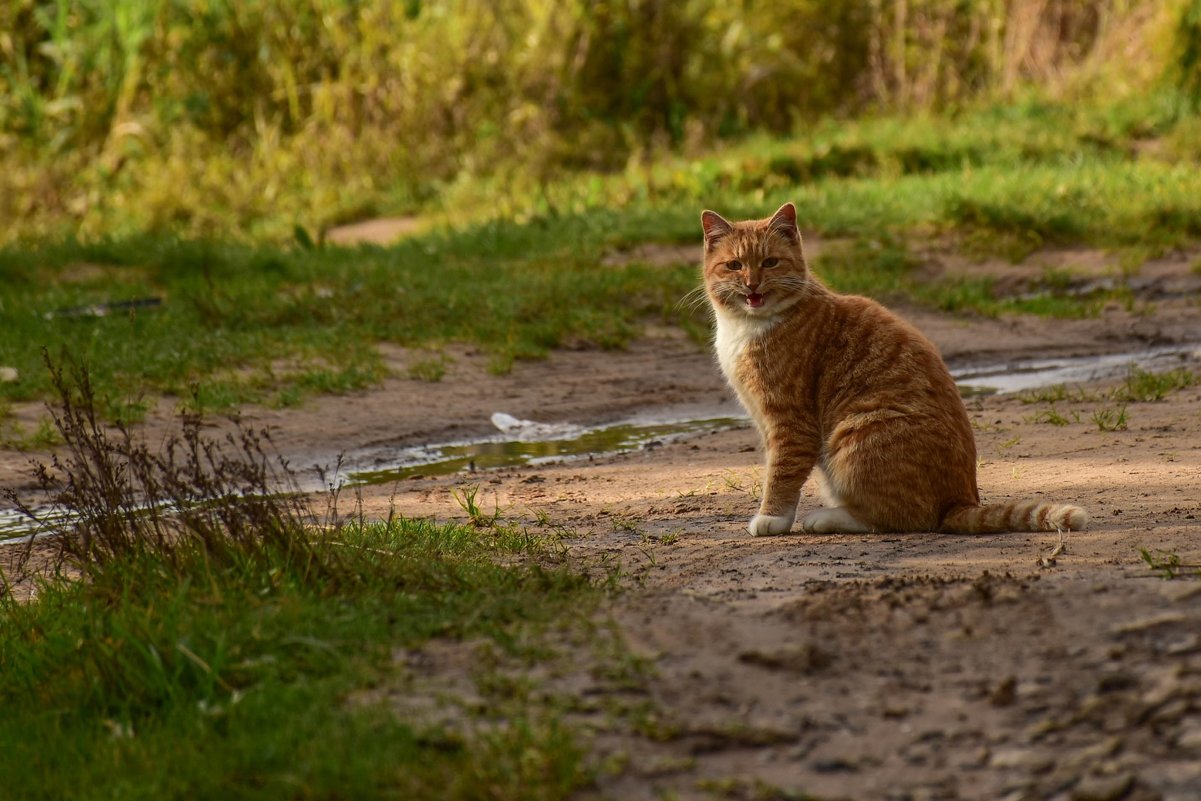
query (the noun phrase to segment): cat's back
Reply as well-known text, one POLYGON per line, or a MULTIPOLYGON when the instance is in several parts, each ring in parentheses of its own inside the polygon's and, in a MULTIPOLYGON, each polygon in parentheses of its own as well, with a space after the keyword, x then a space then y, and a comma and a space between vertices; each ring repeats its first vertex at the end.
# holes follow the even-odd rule
POLYGON ((861 397, 867 403, 877 406, 891 402, 908 406, 921 405, 956 416, 964 415, 958 392, 937 348, 919 329, 875 300, 859 296, 831 294, 828 298, 830 308, 822 320, 829 332, 823 351, 823 372, 829 376, 827 391, 848 398, 861 397))
POLYGON ((823 429, 846 415, 891 409, 906 415, 936 418, 963 435, 969 433, 964 409, 957 390, 935 345, 913 325, 872 299, 826 292, 796 307, 770 325, 751 327, 734 320, 718 325, 714 343, 719 362, 736 389, 761 397, 769 406, 796 409, 822 418, 823 429))

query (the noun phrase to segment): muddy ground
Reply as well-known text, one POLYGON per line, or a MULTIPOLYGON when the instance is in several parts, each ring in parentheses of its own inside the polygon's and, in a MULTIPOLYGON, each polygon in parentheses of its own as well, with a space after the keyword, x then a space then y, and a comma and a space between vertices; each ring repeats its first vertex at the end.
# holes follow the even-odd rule
MULTIPOLYGON (((364 514, 466 519, 453 491, 479 486, 478 503, 535 529, 561 533, 569 558, 598 572, 620 570, 622 591, 607 603, 596 640, 564 645, 560 658, 535 676, 537 690, 566 706, 601 777, 585 798, 1056 799, 1201 799, 1201 469, 1201 385, 1156 402, 1129 404, 1125 430, 1103 431, 1096 421, 1119 407, 1104 396, 1111 380, 1084 387, 1088 396, 1055 404, 1064 425, 1047 423, 1047 404, 1025 404, 1012 394, 968 399, 979 448, 979 481, 985 502, 1038 496, 1082 505, 1094 518, 1086 532, 989 535, 805 535, 755 539, 745 532, 762 475, 755 433, 747 426, 656 444, 624 455, 382 484, 343 494, 342 505, 360 504, 364 514), (597 650, 614 637, 636 656, 627 672, 598 669, 597 650), (1173 581, 1150 569, 1139 549, 1182 563, 1173 581)), ((493 411, 545 422, 600 423, 668 409, 681 416, 734 409, 708 352, 676 331, 662 327, 621 352, 564 351, 500 377, 486 373, 487 356, 458 347, 441 382, 400 378, 419 353, 385 351, 396 376, 369 393, 315 400, 297 411, 245 410, 248 421, 271 428, 277 446, 300 468, 345 451, 366 468, 399 448, 488 434, 493 411)), ((935 341, 952 367, 1046 355, 1091 355, 1201 339, 1201 308, 1187 290, 1194 253, 1154 263, 1134 310, 1116 304, 1091 320, 964 319, 899 308, 935 341)), ((413 691, 488 706, 473 683, 474 643, 398 655, 398 686, 387 695, 402 710, 413 691)), ((24 456, 0 453, 0 485, 27 484, 24 456)), ((147 430, 169 425, 165 412, 153 414, 147 430)), ((817 502, 806 487, 801 514, 817 502)))

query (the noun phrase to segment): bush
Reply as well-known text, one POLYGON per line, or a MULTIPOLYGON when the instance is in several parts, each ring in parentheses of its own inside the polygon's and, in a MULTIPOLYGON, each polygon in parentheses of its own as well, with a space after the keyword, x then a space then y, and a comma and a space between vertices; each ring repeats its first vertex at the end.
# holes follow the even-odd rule
POLYGON ((24 222, 10 230, 36 235, 51 232, 55 220, 82 223, 84 235, 161 227, 208 235, 234 224, 248 233, 287 236, 297 220, 312 228, 371 212, 365 205, 389 192, 391 206, 420 205, 451 181, 493 173, 498 165, 518 164, 534 185, 559 167, 613 167, 649 149, 756 131, 791 131, 821 116, 874 109, 930 109, 1013 93, 1027 83, 1063 82, 1114 36, 1126 38, 1177 6, 1112 0, 991 0, 821 3, 816 0, 783 0, 770 4, 656 0, 387 2, 383 0, 254 0, 245 3, 171 0, 113 4, 99 0, 18 0, 0 9, 0 143, 13 155, 0 163, 0 216, 24 222))

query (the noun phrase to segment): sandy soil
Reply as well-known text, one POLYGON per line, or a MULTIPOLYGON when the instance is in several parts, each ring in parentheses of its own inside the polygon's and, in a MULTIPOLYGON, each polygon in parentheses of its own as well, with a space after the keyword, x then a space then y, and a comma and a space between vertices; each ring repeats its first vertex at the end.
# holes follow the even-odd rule
MULTIPOLYGON (((748 426, 661 444, 621 456, 366 487, 358 500, 366 514, 465 519, 452 491, 478 484, 481 505, 532 526, 564 532, 569 558, 598 571, 621 569, 625 590, 608 603, 609 631, 641 659, 638 681, 594 670, 587 643, 571 646, 544 683, 546 693, 565 696, 602 778, 586 797, 625 799, 689 798, 956 799, 1201 799, 1201 582, 1194 567, 1168 582, 1149 570, 1138 549, 1177 555, 1184 565, 1201 566, 1201 386, 1156 402, 1129 405, 1127 431, 1099 431, 1092 412, 1114 406, 1103 399, 1059 403, 1063 427, 1037 421, 1039 407, 1002 395, 968 400, 980 453, 979 482, 986 502, 1038 496, 1083 505, 1095 520, 1088 532, 957 537, 941 535, 792 535, 756 540, 745 532, 761 477, 755 433, 748 426)), ((403 445, 442 442, 488 433, 493 411, 546 422, 602 423, 669 406, 679 412, 734 408, 709 354, 674 330, 655 330, 624 352, 566 351, 498 378, 486 373, 486 356, 456 349, 443 380, 433 383, 397 377, 369 393, 319 399, 296 411, 245 410, 248 421, 271 429, 277 445, 297 466, 330 462, 342 450, 369 466, 403 445)), ((1111 307, 1097 320, 959 319, 901 309, 938 344, 951 366, 1043 355, 1091 355, 1201 339, 1201 307, 1186 293, 1163 292, 1152 314, 1111 307)), ((422 673, 428 693, 465 691, 475 645, 465 642, 398 659, 401 673, 422 673)), ((1147 293, 1187 282, 1189 258, 1156 267, 1147 293)), ((25 457, 0 452, 0 486, 24 484, 25 457)), ((398 376, 421 354, 392 349, 384 353, 398 376)), ((169 424, 165 414, 147 422, 151 435, 169 424)), ((801 512, 817 502, 807 487, 801 512)))

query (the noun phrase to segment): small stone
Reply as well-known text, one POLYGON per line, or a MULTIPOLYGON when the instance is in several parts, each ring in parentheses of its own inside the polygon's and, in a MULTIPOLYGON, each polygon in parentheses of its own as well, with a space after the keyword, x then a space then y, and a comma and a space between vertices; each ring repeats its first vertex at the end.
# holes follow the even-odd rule
POLYGON ((1021 748, 1009 748, 994 751, 990 759, 990 766, 1005 769, 1018 769, 1027 771, 1031 773, 1040 773, 1049 770, 1054 764, 1053 758, 1040 750, 1021 748))
POLYGON ((1031 790, 1024 788, 1016 789, 1001 797, 1000 801, 1031 801, 1031 799, 1035 797, 1031 790))
POLYGON ((1178 720, 1189 712, 1190 706, 1189 702, 1184 699, 1174 699, 1154 709, 1152 713, 1146 717, 1147 720, 1155 722, 1170 722, 1178 720))
POLYGON ((1077 750, 1065 758, 1062 767, 1077 774, 1089 765, 1095 764, 1119 751, 1123 743, 1122 737, 1113 736, 1087 747, 1077 750))
POLYGON ((1176 739, 1176 744, 1179 748, 1191 750, 1201 750, 1201 726, 1197 727, 1189 727, 1180 732, 1176 739))
POLYGON ((1112 627, 1111 632, 1119 635, 1143 632, 1155 628, 1167 626, 1178 626, 1187 622, 1184 614, 1179 612, 1165 612, 1125 622, 1112 627))
POLYGON ((1182 692, 1183 687, 1181 682, 1179 665, 1174 665, 1156 672, 1154 679, 1154 684, 1141 694, 1140 701, 1149 708, 1153 708, 1163 705, 1182 692))
POLYGON ((1184 638, 1169 645, 1165 649, 1165 654, 1172 656, 1177 656, 1192 653, 1201 650, 1201 637, 1195 634, 1191 634, 1184 637, 1184 638))
POLYGON ((854 762, 841 757, 832 757, 834 758, 820 759, 812 762, 810 766, 815 772, 822 773, 851 773, 859 771, 859 766, 854 762))
POLYGON ((1201 583, 1197 582, 1163 582, 1160 586, 1160 592, 1167 600, 1178 603, 1190 600, 1201 594, 1201 583))
POLYGON ((1009 676, 1002 680, 993 690, 988 699, 990 705, 997 707, 1005 707, 1010 706, 1016 701, 1016 692, 1017 684, 1015 676, 1009 676))
POLYGON ((7 383, 16 382, 19 378, 19 372, 16 368, 4 366, 0 366, 0 383, 7 383))
POLYGON ((1134 783, 1135 777, 1130 773, 1111 776, 1086 775, 1073 789, 1071 796, 1072 801, 1116 801, 1128 793, 1134 783))

